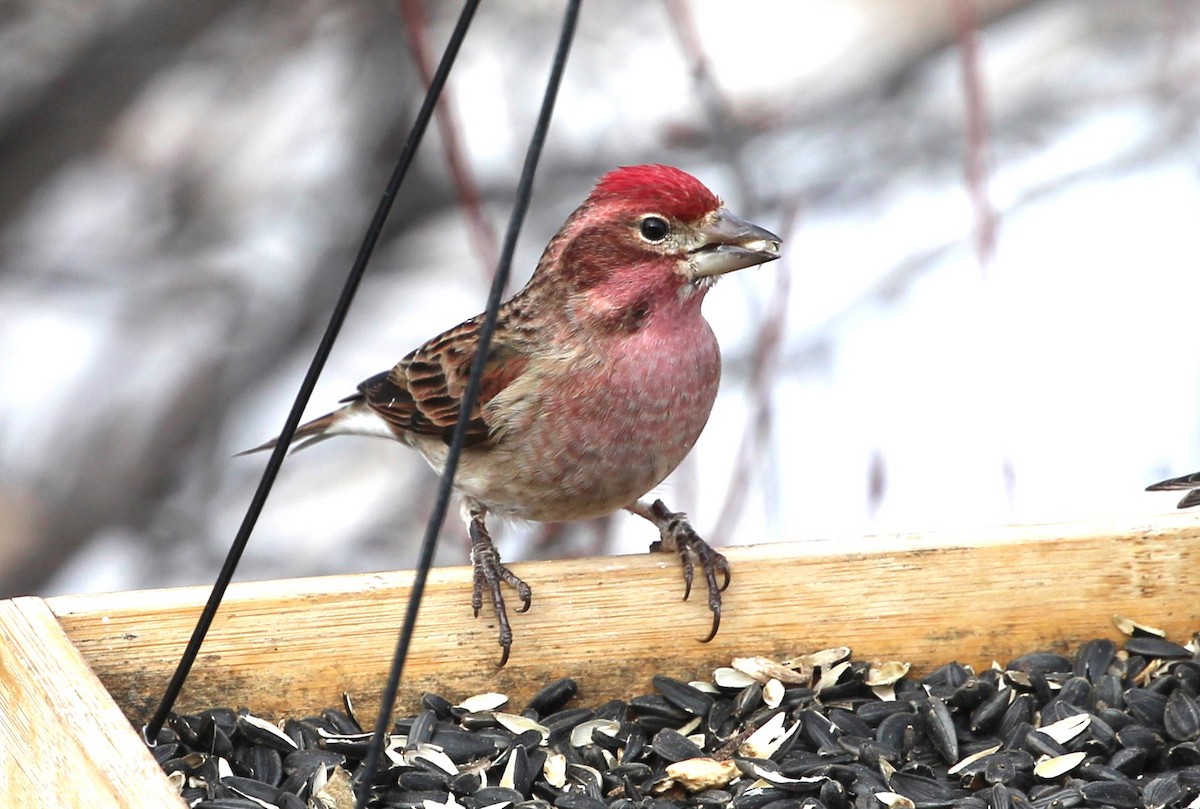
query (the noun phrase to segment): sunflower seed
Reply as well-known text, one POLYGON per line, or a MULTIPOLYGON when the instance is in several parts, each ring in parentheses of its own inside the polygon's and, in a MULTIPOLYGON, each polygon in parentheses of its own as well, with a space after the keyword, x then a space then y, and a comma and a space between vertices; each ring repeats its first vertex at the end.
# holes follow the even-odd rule
POLYGON ((1163 809, 1168 806, 1176 804, 1183 799, 1184 792, 1177 778, 1165 776, 1156 778, 1146 783, 1142 788, 1142 800, 1146 809, 1163 809))
POLYGON ((651 742, 651 748, 667 762, 676 762, 692 758, 699 758, 704 757, 704 751, 690 739, 676 731, 669 729, 663 729, 656 734, 651 742))
POLYGON ((1153 636, 1141 637, 1134 636, 1125 641, 1125 649, 1132 655, 1139 655, 1146 658, 1155 659, 1165 659, 1169 660, 1190 658, 1192 654, 1185 647, 1162 638, 1153 636))
POLYGON ((1200 706, 1194 698, 1190 696, 1183 690, 1177 688, 1166 700, 1163 716, 1163 726, 1168 736, 1174 741, 1190 741, 1200 736, 1200 706))
POLYGON ((521 715, 496 711, 492 714, 498 724, 514 734, 519 734, 529 731, 535 731, 544 739, 548 739, 550 734, 550 728, 530 718, 521 715))
POLYGON ((655 675, 651 682, 654 688, 667 700, 684 711, 694 716, 704 716, 708 713, 715 701, 712 696, 699 690, 688 684, 663 675, 655 675))
POLYGON ((265 745, 281 752, 290 752, 298 749, 297 742, 272 723, 249 714, 244 714, 237 717, 234 728, 253 744, 265 745))
POLYGON ((1166 703, 1166 697, 1143 688, 1141 689, 1130 689, 1126 691, 1124 696, 1126 705, 1130 714, 1139 722, 1144 725, 1155 728, 1162 726, 1166 703))
POLYGON ((1142 801, 1136 787, 1131 783, 1119 781, 1096 781, 1080 785, 1080 791, 1086 801, 1090 803, 1113 806, 1119 809, 1137 809, 1142 801))
POLYGON ((1099 678, 1106 674, 1115 657, 1116 645, 1109 639, 1094 639, 1083 644, 1076 655, 1073 670, 1076 676, 1083 677, 1093 683, 1098 682, 1099 678))
POLYGON ((580 747, 594 743, 594 738, 597 733, 611 737, 615 737, 621 729, 620 723, 611 720, 601 719, 590 719, 579 724, 570 730, 570 744, 575 747, 580 747))

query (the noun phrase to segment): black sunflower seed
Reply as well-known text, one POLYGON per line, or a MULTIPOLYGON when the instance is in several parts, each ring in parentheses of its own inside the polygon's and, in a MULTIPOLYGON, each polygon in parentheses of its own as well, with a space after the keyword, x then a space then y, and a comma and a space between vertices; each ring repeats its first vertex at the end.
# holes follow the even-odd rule
POLYGON ((989 730, 996 726, 1008 707, 1012 692, 1007 691, 997 691, 985 699, 971 711, 967 727, 973 732, 978 733, 989 730))
POLYGON ((253 778, 228 776, 220 781, 221 786, 225 787, 239 797, 252 798, 276 804, 282 793, 280 789, 253 778))
POLYGON ((1116 732, 1117 742, 1123 747, 1144 750, 1155 754, 1164 747, 1164 740, 1159 734, 1144 725, 1130 724, 1116 732))
POLYGON ((1098 682, 1100 677, 1106 674, 1115 657, 1116 645, 1109 639, 1094 639, 1083 644, 1076 655, 1073 670, 1076 676, 1084 677, 1092 683, 1098 682))
POLYGON ((1129 712, 1141 724, 1151 727, 1161 727, 1166 703, 1166 696, 1143 689, 1130 689, 1125 692, 1125 702, 1129 712))
POLYGON ((1152 779, 1142 787, 1142 800, 1147 809, 1163 809, 1168 806, 1177 804, 1182 801, 1184 793, 1183 789, 1180 785, 1177 777, 1165 776, 1152 779))
POLYGON ((535 712, 538 717, 544 716, 561 710, 578 692, 578 684, 573 678, 565 677, 553 681, 542 687, 530 700, 527 707, 535 712))
POLYGON ((569 793, 563 793, 554 799, 553 805, 559 809, 607 809, 605 803, 601 800, 589 796, 582 793, 573 792, 569 793))
POLYGON ((654 736, 650 746, 656 753, 666 761, 671 762, 683 761, 687 759, 703 757, 704 753, 697 744, 677 731, 670 729, 662 729, 654 736))
POLYGON ((320 767, 327 767, 340 766, 346 763, 346 757, 336 752, 317 749, 295 750, 283 758, 283 770, 288 775, 300 773, 309 774, 320 767))
POLYGON ((1200 706, 1194 698, 1186 693, 1183 689, 1175 689, 1167 699, 1164 707, 1163 726, 1168 736, 1175 741, 1190 741, 1200 736, 1200 706))
POLYGON ((1052 673, 1074 673, 1074 663, 1071 659, 1059 654, 1047 652, 1035 652, 1020 656, 1012 661, 1005 667, 1009 670, 1030 672, 1035 671, 1043 674, 1052 673))
POLYGON ((1125 643, 1125 649, 1132 655, 1137 655, 1147 658, 1172 659, 1185 659, 1193 656, 1185 647, 1162 638, 1152 637, 1129 637, 1125 643))
POLYGON ((1115 807, 1119 809, 1137 809, 1141 804, 1141 798, 1136 787, 1128 782, 1114 781, 1097 781, 1083 784, 1079 789, 1086 802, 1115 807))
POLYGON ((669 702, 691 715, 696 716, 705 716, 713 706, 714 697, 684 682, 662 675, 654 675, 651 682, 653 687, 669 702))

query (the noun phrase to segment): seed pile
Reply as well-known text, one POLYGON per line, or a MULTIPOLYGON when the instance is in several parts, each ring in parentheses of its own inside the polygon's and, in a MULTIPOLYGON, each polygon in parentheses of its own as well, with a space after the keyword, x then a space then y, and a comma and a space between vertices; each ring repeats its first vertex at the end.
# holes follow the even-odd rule
MULTIPOLYGON (((979 673, 949 662, 919 681, 909 678, 907 664, 853 662, 846 647, 780 661, 744 657, 713 673, 712 681, 686 683, 664 676, 653 677, 654 693, 591 708, 567 707, 577 690, 570 678, 550 683, 517 713, 501 694, 479 694, 456 705, 439 695, 423 695, 420 714, 397 722, 373 790, 372 806, 405 809, 766 809, 854 809, 958 807, 973 809, 1101 807, 1200 807, 1200 666, 1195 639, 1184 647, 1132 623, 1122 649, 1108 639, 1091 640, 1072 657, 1037 651, 979 673)), ((242 710, 214 709, 190 716, 173 716, 153 752, 188 804, 203 809, 351 809, 353 778, 369 743, 348 701, 342 708, 275 726, 242 710)))

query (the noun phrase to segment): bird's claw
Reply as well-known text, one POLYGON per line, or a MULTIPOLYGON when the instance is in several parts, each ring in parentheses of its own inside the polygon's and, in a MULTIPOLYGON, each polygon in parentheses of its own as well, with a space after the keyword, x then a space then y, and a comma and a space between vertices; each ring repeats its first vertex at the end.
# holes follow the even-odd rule
POLYGON ((722 599, 721 593, 728 587, 731 579, 731 568, 725 557, 700 538, 688 522, 684 514, 670 511, 661 500, 656 500, 649 508, 649 516, 659 529, 661 539, 651 544, 651 551, 676 552, 680 558, 685 586, 683 599, 687 600, 690 596, 696 564, 703 571, 708 593, 708 606, 713 616, 711 632, 701 641, 707 643, 715 637, 720 627, 722 599), (723 581, 718 586, 717 577, 719 572, 723 581))
POLYGON ((513 634, 507 615, 506 606, 500 583, 507 584, 515 589, 522 603, 517 611, 523 613, 531 607, 532 589, 500 562, 499 555, 482 519, 478 517, 471 520, 469 530, 472 543, 471 558, 474 570, 471 602, 474 616, 478 617, 482 608, 484 591, 488 592, 498 624, 498 642, 502 649, 502 655, 497 665, 502 668, 508 661, 513 640, 513 634))

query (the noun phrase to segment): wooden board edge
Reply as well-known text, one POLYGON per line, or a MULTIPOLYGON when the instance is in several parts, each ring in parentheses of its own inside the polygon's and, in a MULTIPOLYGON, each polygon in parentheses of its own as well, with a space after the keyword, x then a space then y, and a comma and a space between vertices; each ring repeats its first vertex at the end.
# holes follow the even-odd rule
POLYGON ((0 714, 0 795, 9 806, 179 807, 184 805, 128 720, 64 632, 46 603, 35 596, 0 601, 0 693, 5 709, 0 714))
MULTIPOLYGON (((921 666, 954 658, 979 666, 1027 650, 1034 643, 1062 650, 1092 636, 1118 637, 1110 620, 1114 610, 1163 626, 1177 637, 1200 629, 1200 603, 1179 594, 1200 591, 1200 519, 1195 515, 1175 515, 1120 524, 1102 523, 1011 527, 963 534, 909 535, 825 544, 823 554, 802 543, 724 548, 734 568, 734 585, 727 593, 722 631, 710 645, 694 642, 708 626, 702 598, 681 604, 679 565, 665 554, 513 564, 535 589, 534 610, 512 617, 517 640, 509 666, 497 671, 493 621, 472 618, 467 603, 472 572, 466 567, 437 569, 431 576, 400 704, 411 707, 422 689, 459 697, 482 690, 502 690, 518 702, 550 678, 568 673, 579 678, 588 701, 625 697, 648 689, 649 674, 658 671, 688 679, 742 654, 787 655, 833 645, 851 645, 860 659, 907 659, 921 666), (631 678, 627 687, 612 684, 616 675, 631 678)), ((335 705, 346 689, 369 714, 389 659, 413 574, 400 572, 234 584, 180 703, 185 710, 222 704, 270 713, 283 710, 285 693, 294 713, 335 705)), ((179 589, 51 599, 62 626, 132 718, 143 717, 166 683, 208 588, 179 589), (126 662, 134 653, 147 661, 144 671, 131 675, 126 662)))

